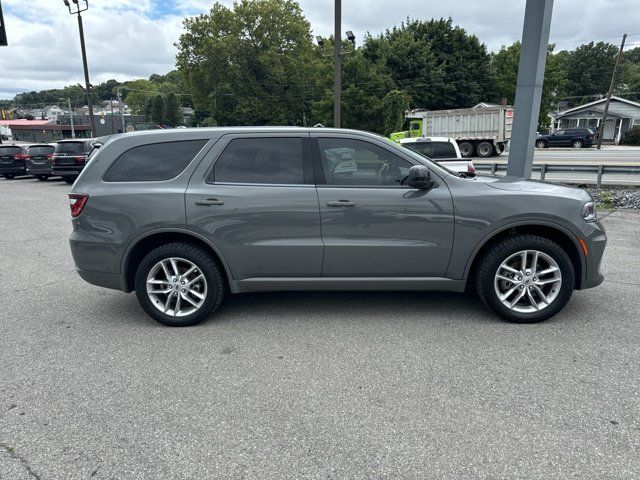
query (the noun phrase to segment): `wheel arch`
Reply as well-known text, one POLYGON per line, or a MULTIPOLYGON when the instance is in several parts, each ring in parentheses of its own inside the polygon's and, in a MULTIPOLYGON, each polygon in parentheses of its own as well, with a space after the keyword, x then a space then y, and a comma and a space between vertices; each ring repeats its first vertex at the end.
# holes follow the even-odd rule
POLYGON ((122 283, 124 292, 130 292, 134 289, 135 277, 137 267, 146 254, 155 248, 164 244, 172 242, 186 242, 200 246, 210 253, 219 266, 226 282, 227 286, 231 288, 232 276, 227 263, 222 255, 216 247, 210 243, 207 239, 196 233, 179 229, 163 229, 161 230, 153 230, 138 237, 129 244, 123 256, 121 267, 122 283))
POLYGON ((550 222, 529 222, 523 221, 506 225, 492 232, 483 239, 475 248, 465 269, 465 277, 467 280, 467 285, 470 285, 469 279, 474 275, 478 264, 483 255, 494 243, 512 235, 523 234, 529 234, 541 236, 553 241, 562 247, 567 253, 572 263, 575 273, 575 282, 574 289, 580 289, 583 282, 586 269, 584 258, 581 252, 581 247, 576 236, 569 230, 561 225, 550 222))

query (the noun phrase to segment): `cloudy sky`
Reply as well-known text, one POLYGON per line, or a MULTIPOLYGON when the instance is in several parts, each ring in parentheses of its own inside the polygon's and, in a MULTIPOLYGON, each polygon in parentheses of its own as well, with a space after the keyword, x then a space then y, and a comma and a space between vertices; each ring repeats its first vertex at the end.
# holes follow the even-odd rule
MULTIPOLYGON (((176 50, 173 44, 178 38, 184 17, 206 11, 213 5, 213 0, 89 0, 90 8, 84 16, 91 79, 94 84, 112 78, 123 80, 148 76, 153 73, 165 73, 173 68, 176 50)), ((0 98, 11 98, 17 93, 48 88, 56 88, 82 81, 82 69, 76 19, 70 16, 61 0, 2 0, 10 46, 0 48, 0 98)), ((525 0, 354 0, 343 0, 343 31, 352 30, 359 39, 366 32, 378 33, 410 16, 414 18, 452 17, 454 22, 477 36, 493 51, 520 38, 525 0)), ((637 0, 591 0, 584 2, 569 0, 556 0, 550 40, 557 43, 559 49, 571 49, 583 42, 594 40, 606 40, 618 44, 622 33, 640 33, 640 11, 637 0)), ((300 0, 301 5, 316 35, 326 36, 332 33, 333 0, 300 0)), ((640 34, 629 38, 631 46, 640 46, 640 34)), ((223 4, 232 5, 232 0, 222 0, 223 4)))

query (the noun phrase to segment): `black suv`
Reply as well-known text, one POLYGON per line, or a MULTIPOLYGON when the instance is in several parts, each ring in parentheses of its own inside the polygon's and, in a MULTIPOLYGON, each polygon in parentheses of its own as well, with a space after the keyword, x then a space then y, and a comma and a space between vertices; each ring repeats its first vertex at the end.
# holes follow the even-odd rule
POLYGON ((0 174, 7 179, 12 179, 16 176, 27 175, 25 164, 25 160, 27 152, 26 148, 24 146, 16 145, 0 145, 0 174))
POLYGON ((538 136, 534 145, 538 148, 557 147, 571 147, 576 148, 591 147, 596 136, 594 132, 588 128, 569 128, 565 129, 559 130, 552 134, 538 136))
POLYGON ((26 170, 29 175, 32 175, 41 181, 46 181, 51 175, 51 163, 55 147, 54 145, 46 144, 36 144, 28 147, 27 155, 25 157, 25 162, 26 170))
POLYGON ((87 158, 93 147, 92 145, 95 139, 73 139, 61 140, 57 142, 52 159, 52 175, 61 176, 65 182, 72 184, 85 166, 87 158))

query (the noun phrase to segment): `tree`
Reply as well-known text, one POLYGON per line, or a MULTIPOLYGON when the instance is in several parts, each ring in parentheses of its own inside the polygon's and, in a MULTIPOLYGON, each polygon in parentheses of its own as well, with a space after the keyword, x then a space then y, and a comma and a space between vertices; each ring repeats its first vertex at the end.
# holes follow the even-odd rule
POLYGON ((157 94, 153 99, 151 109, 151 119, 153 123, 160 124, 165 124, 165 103, 162 95, 157 94))
POLYGON ((165 99, 165 119, 167 124, 173 127, 175 127, 179 125, 181 121, 181 114, 179 109, 179 105, 177 97, 174 93, 169 93, 165 99))
POLYGON ((577 48, 568 54, 566 59, 567 95, 573 98, 569 99, 571 105, 578 105, 594 99, 598 95, 607 95, 618 49, 615 45, 602 42, 591 42, 577 48))
POLYGON ((145 99, 145 103, 143 112, 145 116, 146 121, 151 121, 151 119, 153 108, 153 97, 148 97, 145 99))
POLYGON ((315 85, 321 83, 316 75, 319 58, 312 44, 310 24, 303 15, 297 2, 290 0, 239 0, 230 8, 216 2, 210 12, 184 20, 185 32, 181 35, 178 46, 177 67, 182 76, 196 108, 207 109, 218 125, 261 125, 268 124, 291 125, 302 124, 304 116, 309 112, 315 85))
POLYGON ((384 96, 380 105, 382 116, 383 128, 383 132, 386 136, 393 132, 401 130, 404 122, 404 112, 408 109, 410 98, 407 93, 399 90, 392 90, 384 96))

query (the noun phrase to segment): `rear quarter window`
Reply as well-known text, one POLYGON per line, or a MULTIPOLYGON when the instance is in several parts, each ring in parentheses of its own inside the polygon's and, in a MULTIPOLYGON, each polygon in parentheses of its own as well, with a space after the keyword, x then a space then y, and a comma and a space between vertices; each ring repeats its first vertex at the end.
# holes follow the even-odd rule
POLYGON ((157 181, 169 180, 179 175, 209 140, 187 140, 185 141, 166 142, 143 145, 131 148, 119 156, 108 169, 103 178, 104 182, 124 182, 157 181))

